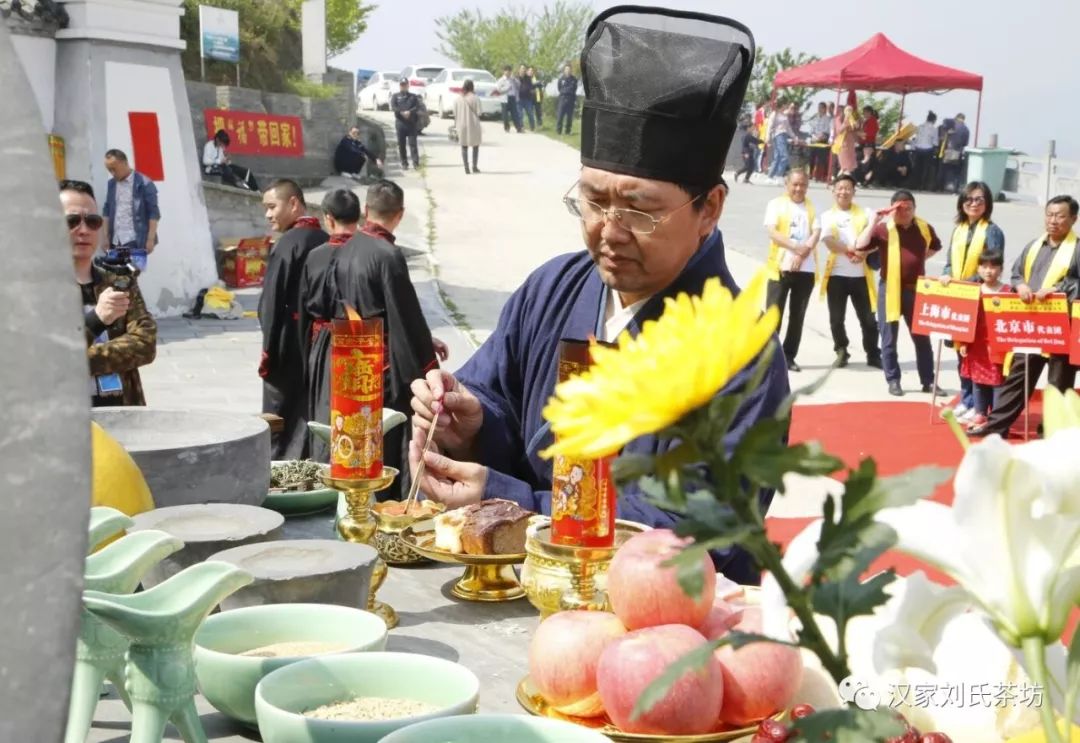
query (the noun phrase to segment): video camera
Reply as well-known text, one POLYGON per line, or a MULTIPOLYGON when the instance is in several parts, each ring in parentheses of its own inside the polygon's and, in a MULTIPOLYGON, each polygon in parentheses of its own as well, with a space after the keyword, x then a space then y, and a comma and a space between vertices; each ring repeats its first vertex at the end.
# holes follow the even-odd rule
POLYGON ((116 290, 125 292, 129 290, 134 280, 141 273, 131 260, 131 251, 127 248, 115 248, 103 255, 96 256, 93 260, 94 265, 117 276, 113 286, 116 290))

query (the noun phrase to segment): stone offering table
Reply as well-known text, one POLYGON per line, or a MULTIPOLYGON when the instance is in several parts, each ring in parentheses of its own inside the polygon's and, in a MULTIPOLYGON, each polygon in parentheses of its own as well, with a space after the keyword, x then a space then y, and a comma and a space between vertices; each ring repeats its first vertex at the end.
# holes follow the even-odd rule
MULTIPOLYGON (((488 713, 524 713, 515 700, 514 694, 518 681, 527 673, 527 655, 530 638, 539 621, 538 611, 525 599, 502 603, 488 604, 463 602, 450 596, 450 590, 465 568, 458 565, 427 564, 414 567, 392 567, 379 596, 397 610, 401 623, 389 633, 387 650, 428 654, 460 662, 478 675, 481 681, 480 711, 488 713)), ((89 743, 121 743, 127 741, 130 731, 130 716, 110 686, 110 695, 99 704, 92 729, 87 739, 89 743)), ((208 738, 212 743, 238 743, 261 740, 258 735, 217 712, 200 696, 195 700, 208 738)), ((320 515, 286 519, 283 539, 334 538, 333 512, 320 515)), ((165 741, 181 741, 177 733, 171 726, 166 732, 165 741)))

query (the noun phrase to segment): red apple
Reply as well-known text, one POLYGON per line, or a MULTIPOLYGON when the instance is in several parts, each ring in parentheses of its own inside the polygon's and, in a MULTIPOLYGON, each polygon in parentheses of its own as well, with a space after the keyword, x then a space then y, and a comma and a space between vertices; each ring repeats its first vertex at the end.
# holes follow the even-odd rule
POLYGON ((637 630, 611 642, 601 655, 597 671, 597 685, 603 705, 613 723, 623 732, 663 735, 690 735, 707 733, 716 730, 723 694, 723 680, 719 662, 713 654, 702 669, 685 672, 661 699, 651 709, 635 720, 630 717, 639 697, 670 665, 706 642, 705 637, 689 626, 672 624, 637 630))
MULTIPOLYGON (((787 645, 769 642, 749 644, 735 651, 730 645, 719 648, 714 655, 721 665, 724 682, 724 694, 720 720, 727 725, 746 725, 757 721, 789 706, 800 686, 803 670, 803 663, 798 649, 787 645)), ((752 633, 761 633, 761 607, 752 606, 746 608, 734 629, 752 633)))
POLYGON ((613 610, 628 630, 671 624, 684 624, 695 629, 701 626, 713 604, 716 580, 715 569, 708 555, 702 555, 700 567, 703 583, 703 592, 696 600, 685 593, 677 580, 675 568, 660 567, 663 563, 679 554, 688 541, 681 539, 668 529, 654 529, 636 535, 623 544, 612 559, 607 575, 607 592, 613 610))
POLYGON ((717 599, 699 628, 700 632, 709 640, 717 639, 727 634, 741 620, 745 606, 741 604, 731 604, 721 599, 717 599))
POLYGON ((626 634, 626 629, 615 615, 608 612, 586 611, 563 611, 550 616, 541 623, 532 639, 529 655, 529 674, 538 690, 550 706, 560 713, 580 717, 602 716, 604 709, 597 692, 596 671, 601 653, 613 640, 626 634))

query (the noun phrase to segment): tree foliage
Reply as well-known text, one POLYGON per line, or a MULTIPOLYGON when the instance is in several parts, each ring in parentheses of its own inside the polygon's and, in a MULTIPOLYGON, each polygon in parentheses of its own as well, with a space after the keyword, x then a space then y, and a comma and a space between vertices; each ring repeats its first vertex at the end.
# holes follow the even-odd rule
MULTIPOLYGON (((302 0, 213 0, 214 7, 235 10, 239 13, 240 47, 240 75, 243 86, 273 91, 290 90, 289 78, 302 70, 301 13, 302 0)), ((368 17, 375 7, 352 0, 326 0, 327 36, 327 56, 333 56, 346 50, 366 30, 368 17)), ((181 36, 188 45, 182 56, 184 72, 189 79, 200 80, 199 0, 184 0, 185 12, 181 19, 181 36)), ((236 84, 235 65, 206 59, 206 81, 219 84, 236 84)))
POLYGON ((465 67, 485 69, 499 75, 503 66, 523 63, 535 66, 542 79, 549 79, 567 62, 575 65, 584 42, 585 32, 594 12, 588 3, 569 0, 556 0, 552 6, 545 5, 539 12, 514 6, 506 6, 490 16, 479 10, 463 10, 451 16, 436 18, 437 34, 440 42, 437 51, 465 67))
MULTIPOLYGON (((774 53, 769 53, 763 48, 756 49, 756 56, 746 98, 748 102, 756 107, 771 99, 773 92, 773 80, 778 72, 818 61, 819 57, 803 52, 795 52, 789 47, 774 53)), ((777 92, 778 104, 783 105, 789 102, 794 102, 800 111, 804 111, 809 100, 814 94, 814 89, 802 87, 780 88, 777 92)))

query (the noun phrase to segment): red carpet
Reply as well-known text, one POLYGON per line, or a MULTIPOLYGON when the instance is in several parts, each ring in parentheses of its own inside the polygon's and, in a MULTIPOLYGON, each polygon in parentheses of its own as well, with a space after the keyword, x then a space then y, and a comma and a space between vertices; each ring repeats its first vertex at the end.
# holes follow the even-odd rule
MULTIPOLYGON (((929 402, 869 402, 795 406, 790 437, 792 442, 818 440, 826 451, 840 458, 852 469, 865 457, 872 457, 877 464, 880 476, 898 474, 920 465, 934 465, 955 468, 962 458, 963 450, 949 426, 936 415, 931 422, 929 402)), ((873 563, 867 574, 872 574, 892 566, 900 576, 922 570, 934 581, 945 584, 954 582, 945 575, 919 561, 891 550, 873 563)), ((766 522, 768 534, 773 541, 786 546, 813 518, 768 518, 766 522)), ((1031 404, 1031 434, 1033 438, 1041 417, 1041 392, 1036 392, 1031 404)), ((936 490, 932 497, 935 501, 951 504, 953 497, 951 480, 936 490)), ((1015 440, 1022 440, 1024 419, 1021 415, 1012 431, 1015 440)), ((1066 637, 1070 637, 1080 613, 1074 612, 1066 637)), ((842 471, 835 476, 841 480, 845 477, 842 471)))

